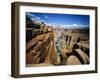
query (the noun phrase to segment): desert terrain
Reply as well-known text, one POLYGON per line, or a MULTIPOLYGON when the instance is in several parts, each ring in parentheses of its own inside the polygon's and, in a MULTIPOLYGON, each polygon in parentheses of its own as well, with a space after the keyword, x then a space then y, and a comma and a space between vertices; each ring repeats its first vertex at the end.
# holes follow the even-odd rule
POLYGON ((52 26, 45 25, 46 29, 41 29, 41 26, 42 24, 29 23, 27 21, 26 28, 26 66, 30 67, 37 66, 49 66, 66 65, 74 65, 89 64, 89 29, 65 29, 61 27, 57 28, 53 28, 52 26), (74 45, 76 44, 80 47, 77 48, 77 46, 75 49, 74 45), (78 44, 77 39, 79 39, 80 40, 78 44))

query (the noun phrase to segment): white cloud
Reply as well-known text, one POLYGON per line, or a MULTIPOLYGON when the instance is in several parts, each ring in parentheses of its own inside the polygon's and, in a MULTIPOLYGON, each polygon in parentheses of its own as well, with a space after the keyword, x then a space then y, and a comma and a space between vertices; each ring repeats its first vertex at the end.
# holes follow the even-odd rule
POLYGON ((53 27, 54 28, 59 27, 61 26, 54 23, 50 23, 48 25, 53 27))
POLYGON ((30 19, 33 21, 36 19, 32 18, 30 19))
POLYGON ((43 20, 40 21, 45 23, 45 21, 43 20))
POLYGON ((48 25, 53 27, 56 28, 56 27, 59 28, 57 27, 61 28, 72 29, 80 29, 88 27, 87 25, 80 25, 76 24, 66 25, 60 25, 53 23, 49 23, 48 25))
POLYGON ((35 16, 35 15, 28 12, 26 12, 27 15, 31 17, 35 16))
POLYGON ((73 24, 73 26, 77 26, 77 24, 73 24))
POLYGON ((47 15, 42 15, 43 17, 47 19, 51 17, 45 16, 47 15))
POLYGON ((50 18, 48 16, 44 16, 46 18, 50 18))
POLYGON ((36 19, 40 20, 41 18, 40 17, 36 17, 36 19))
POLYGON ((87 25, 83 25, 74 24, 70 25, 61 25, 61 27, 71 29, 80 29, 88 27, 87 25))

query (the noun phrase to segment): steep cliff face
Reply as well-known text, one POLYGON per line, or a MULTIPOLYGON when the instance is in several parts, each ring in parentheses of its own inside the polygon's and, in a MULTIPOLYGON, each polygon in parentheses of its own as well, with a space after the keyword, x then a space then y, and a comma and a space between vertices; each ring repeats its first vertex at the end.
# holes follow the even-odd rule
POLYGON ((26 64, 37 64, 42 63, 51 64, 55 64, 56 62, 56 55, 54 47, 54 33, 52 32, 49 32, 45 33, 38 35, 30 40, 30 41, 27 42, 26 47, 26 52, 27 50, 26 57, 26 64))

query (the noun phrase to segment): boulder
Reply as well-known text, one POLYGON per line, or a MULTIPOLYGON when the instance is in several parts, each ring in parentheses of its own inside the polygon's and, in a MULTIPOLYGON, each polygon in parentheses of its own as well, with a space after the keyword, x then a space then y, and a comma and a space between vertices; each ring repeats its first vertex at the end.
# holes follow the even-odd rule
POLYGON ((80 65, 81 63, 77 57, 73 55, 72 55, 67 59, 66 64, 69 65, 80 65))

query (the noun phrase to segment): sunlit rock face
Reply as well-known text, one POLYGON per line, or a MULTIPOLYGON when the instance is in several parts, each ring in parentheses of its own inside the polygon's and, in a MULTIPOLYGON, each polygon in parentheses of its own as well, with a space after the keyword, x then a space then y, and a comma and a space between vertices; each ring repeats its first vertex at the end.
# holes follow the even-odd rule
POLYGON ((35 37, 31 38, 32 39, 28 41, 26 45, 26 52, 27 50, 26 56, 27 54, 26 59, 26 64, 39 64, 43 63, 48 64, 56 64, 56 55, 54 45, 54 35, 53 31, 50 32, 37 34, 35 37))
POLYGON ((46 23, 39 20, 39 18, 35 18, 34 15, 32 15, 28 13, 26 17, 26 66, 30 67, 39 66, 49 66, 66 65, 74 65, 89 64, 90 61, 89 60, 90 56, 89 51, 90 46, 89 45, 89 28, 85 26, 81 27, 80 26, 76 24, 70 25, 59 25, 61 26, 46 24, 46 23), (80 38, 80 41, 77 41, 78 38, 80 38))

